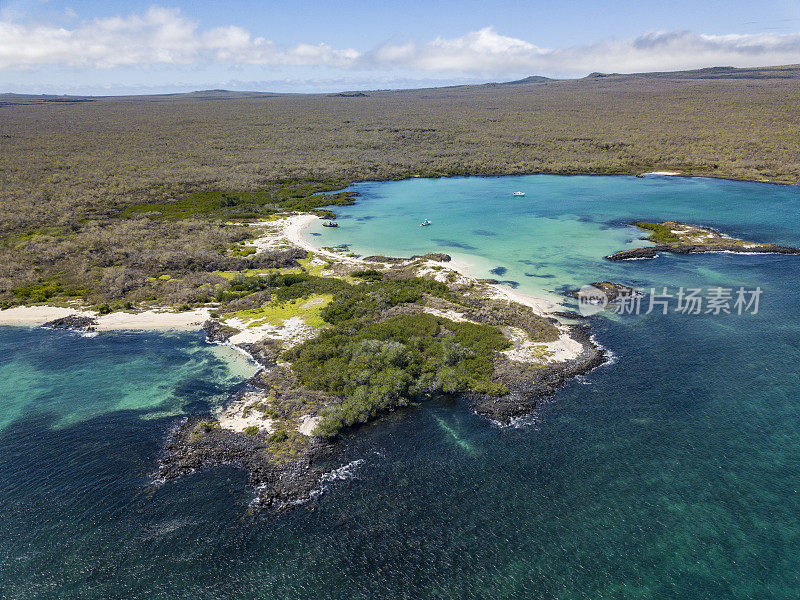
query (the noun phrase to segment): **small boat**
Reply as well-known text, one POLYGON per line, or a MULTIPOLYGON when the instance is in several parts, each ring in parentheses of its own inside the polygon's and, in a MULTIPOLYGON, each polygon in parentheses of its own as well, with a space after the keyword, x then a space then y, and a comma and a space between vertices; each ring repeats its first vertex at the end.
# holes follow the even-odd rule
POLYGON ((425 219, 421 224, 420 222, 420 227, 428 226, 431 225, 431 221, 427 219, 425 219))
POLYGON ((323 227, 332 227, 334 228, 339 227, 338 223, 331 221, 324 221, 322 224, 323 227))
POLYGON ((515 191, 513 195, 515 196, 519 196, 520 197, 525 196, 525 192, 519 191, 515 191))

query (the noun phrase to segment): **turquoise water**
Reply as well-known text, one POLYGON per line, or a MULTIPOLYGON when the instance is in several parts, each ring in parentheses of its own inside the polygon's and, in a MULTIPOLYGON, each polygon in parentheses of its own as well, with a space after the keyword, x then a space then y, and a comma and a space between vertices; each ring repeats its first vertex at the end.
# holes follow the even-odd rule
POLYGON ((486 271, 502 266, 521 289, 550 291, 603 278, 661 286, 760 286, 764 289, 757 315, 632 315, 591 318, 598 340, 615 353, 615 362, 563 387, 524 427, 499 429, 459 405, 431 402, 365 429, 348 444, 352 476, 330 483, 319 500, 282 516, 248 515, 252 493, 243 474, 228 468, 211 469, 160 487, 149 487, 149 476, 177 412, 205 411, 243 377, 243 366, 203 345, 200 335, 103 334, 89 340, 69 333, 1 328, 3 426, 0 432, 0 598, 669 598, 694 599, 797 598, 800 587, 800 359, 800 258, 783 256, 667 256, 613 266, 600 257, 636 235, 623 224, 631 219, 679 218, 768 241, 800 244, 799 188, 703 180, 543 177, 417 181, 362 185, 359 205, 345 209, 340 231, 316 231, 318 244, 349 243, 360 253, 451 251, 434 237, 471 246, 462 256, 484 256, 486 271), (110 393, 116 380, 123 390, 164 386, 156 397, 117 404, 110 393), (541 250, 552 220, 574 234, 559 251, 541 250), (539 271, 555 277, 528 277, 522 260, 543 263, 539 271), (472 218, 438 205, 457 196, 472 218), (473 232, 491 228, 515 242, 473 232), (69 385, 56 385, 77 370, 82 374, 69 385), (422 233, 417 223, 427 217, 435 223, 422 233), (528 193, 521 202, 510 195, 518 188, 528 193), (446 221, 460 233, 438 231, 446 221), (37 384, 13 383, 19 376, 37 384))
POLYGON ((109 413, 128 410, 140 411, 140 418, 153 419, 192 412, 192 402, 219 404, 227 399, 231 387, 254 373, 254 367, 241 353, 224 346, 213 347, 203 343, 193 334, 168 334, 148 336, 137 333, 104 334, 99 341, 96 337, 20 328, 15 330, 0 329, 6 340, 4 359, 0 366, 0 379, 3 383, 3 403, 0 415, 0 429, 27 415, 47 414, 55 428, 65 427, 109 413), (215 388, 209 388, 207 382, 214 382, 215 388))
MULTIPOLYGON (((309 230, 308 239, 321 247, 348 244, 355 253, 406 256, 434 251, 447 253, 473 264, 475 275, 509 281, 523 291, 559 300, 561 291, 602 279, 618 281, 649 267, 607 262, 602 257, 617 251, 647 244, 637 240, 643 232, 627 224, 634 220, 657 221, 675 219, 716 226, 731 235, 778 243, 798 243, 797 224, 800 220, 799 188, 695 178, 578 176, 572 177, 539 175, 517 177, 414 179, 392 182, 364 183, 348 188, 362 193, 356 206, 336 208, 340 228, 323 228, 319 222, 309 230), (418 226, 426 218, 433 222, 428 228, 418 226), (526 192, 524 197, 512 196, 517 190, 526 192), (769 208, 758 210, 759 202, 769 208), (492 273, 498 266, 506 271, 492 273)), ((718 274, 701 272, 708 264, 692 260, 681 266, 709 279, 718 274)))

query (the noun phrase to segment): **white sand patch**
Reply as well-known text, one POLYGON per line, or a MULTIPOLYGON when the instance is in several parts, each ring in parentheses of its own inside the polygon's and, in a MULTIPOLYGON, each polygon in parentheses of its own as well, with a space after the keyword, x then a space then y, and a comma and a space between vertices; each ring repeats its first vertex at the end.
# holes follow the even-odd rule
POLYGON ((227 319, 224 324, 242 330, 230 338, 229 342, 233 344, 254 343, 269 338, 281 341, 284 348, 289 348, 316 336, 319 329, 306 325, 301 317, 291 317, 278 326, 270 324, 265 324, 249 327, 247 322, 237 318, 227 319))
POLYGON ((252 241, 252 245, 260 250, 283 248, 294 246, 310 251, 319 257, 324 257, 341 263, 360 266, 367 263, 360 258, 347 256, 343 253, 332 252, 315 246, 306 240, 303 235, 303 231, 320 218, 314 215, 306 214, 299 214, 268 222, 260 223, 251 226, 261 228, 263 234, 258 238, 252 241))
POLYGON ((650 175, 671 176, 677 176, 682 174, 680 172, 668 171, 653 171, 651 172, 642 173, 641 175, 650 175))
POLYGON ((71 308, 44 306, 20 306, 0 311, 0 325, 20 325, 37 326, 53 320, 69 316, 75 316, 96 317, 96 314, 71 308))
POLYGON ((246 393, 238 400, 225 408, 218 413, 218 419, 220 427, 239 432, 248 427, 255 426, 263 431, 272 432, 274 428, 273 421, 265 416, 262 412, 251 407, 260 401, 259 395, 255 393, 246 393), (244 416, 245 411, 250 406, 247 416, 244 416))
POLYGON ((203 324, 209 317, 209 311, 205 309, 181 312, 171 312, 150 310, 137 313, 118 312, 105 315, 99 315, 94 312, 62 307, 38 306, 16 307, 0 311, 0 325, 20 325, 37 326, 53 320, 69 316, 78 316, 91 317, 97 319, 97 331, 176 329, 186 330, 201 329, 203 324))
POLYGON ((583 350, 582 344, 570 337, 565 328, 560 327, 560 337, 555 341, 547 343, 535 342, 521 329, 512 327, 503 328, 515 346, 502 352, 506 356, 511 360, 528 363, 547 363, 545 364, 564 362, 575 359, 583 350))
POLYGON ((504 299, 521 304, 530 308, 537 314, 542 315, 556 310, 558 306, 549 300, 520 293, 506 286, 499 284, 490 284, 488 287, 493 291, 492 296, 496 299, 504 299))
POLYGON ((417 275, 421 277, 430 277, 437 281, 444 283, 451 283, 463 285, 469 284, 470 279, 458 271, 453 265, 453 261, 446 263, 435 261, 425 261, 417 270, 417 275))
POLYGON ((202 308, 183 312, 169 312, 152 310, 136 313, 130 313, 120 312, 103 315, 97 318, 97 331, 122 330, 148 330, 169 329, 192 330, 201 329, 204 322, 209 319, 209 310, 202 308))
POLYGON ((430 307, 424 307, 422 312, 429 314, 440 317, 448 319, 455 322, 475 322, 469 320, 462 314, 454 310, 443 310, 430 307))
MULTIPOLYGON (((486 286, 491 292, 491 297, 495 299, 503 299, 519 303, 534 310, 535 313, 542 315, 559 309, 558 305, 547 299, 521 293, 507 286, 500 284, 487 284, 486 286)), ((459 274, 463 278, 460 283, 468 283, 475 279, 474 267, 469 263, 463 260, 453 259, 447 263, 447 268, 459 274)))
POLYGON ((306 436, 311 437, 313 431, 317 425, 321 421, 321 417, 313 417, 309 415, 305 415, 300 418, 300 424, 298 428, 298 432, 306 436))

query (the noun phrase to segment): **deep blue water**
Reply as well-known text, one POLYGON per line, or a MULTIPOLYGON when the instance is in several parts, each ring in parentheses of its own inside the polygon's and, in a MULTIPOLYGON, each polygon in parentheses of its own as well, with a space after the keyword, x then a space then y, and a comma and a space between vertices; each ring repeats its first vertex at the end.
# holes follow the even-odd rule
MULTIPOLYGON (((579 236, 588 226, 592 248, 635 235, 623 224, 635 218, 679 218, 768 241, 800 244, 798 188, 704 180, 530 177, 399 182, 358 186, 364 194, 358 206, 347 208, 338 235, 359 251, 414 253, 445 248, 422 237, 399 249, 388 235, 368 244, 369 228, 429 218, 441 224, 436 202, 457 193, 475 217, 469 231, 487 230, 518 238, 518 252, 509 255, 486 241, 497 236, 460 233, 452 238, 477 249, 463 254, 486 257, 486 268, 504 266, 517 278, 515 259, 557 262, 545 291, 607 277, 654 287, 762 286, 758 315, 662 314, 592 317, 597 338, 616 355, 615 361, 566 386, 525 427, 500 429, 457 405, 432 402, 367 428, 351 442, 350 459, 362 459, 349 479, 332 483, 318 501, 280 516, 250 515, 246 476, 231 469, 213 469, 155 489, 147 484, 165 436, 180 414, 208 409, 241 379, 246 367, 204 345, 199 335, 105 334, 89 339, 66 333, 0 328, 2 423, 0 442, 0 598, 636 598, 797 598, 800 592, 800 392, 799 257, 710 255, 674 256, 610 266, 600 255, 573 260, 540 252, 525 243, 532 231, 544 232, 536 206, 555 214, 564 205, 563 229, 579 236), (426 207, 397 203, 390 219, 380 206, 393 202, 392 185, 426 207), (507 194, 523 187, 539 204, 508 205, 507 194), (113 401, 115 380, 127 402, 113 401), (469 189, 486 214, 468 203, 469 189)), ((578 255, 588 253, 577 237, 571 243, 578 255)), ((520 290, 537 287, 528 281, 520 275, 520 290)))

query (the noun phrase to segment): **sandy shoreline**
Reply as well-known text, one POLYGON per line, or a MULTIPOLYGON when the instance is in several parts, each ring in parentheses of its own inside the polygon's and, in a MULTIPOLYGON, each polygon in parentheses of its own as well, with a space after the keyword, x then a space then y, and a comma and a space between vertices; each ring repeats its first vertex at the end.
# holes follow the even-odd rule
MULTIPOLYGON (((105 315, 75 308, 47 306, 20 306, 0 311, 0 326, 39 326, 49 321, 69 316, 82 316, 95 318, 97 322, 96 331, 135 330, 199 330, 209 317, 209 309, 202 308, 183 312, 149 310, 136 313, 118 312, 105 315)), ((321 218, 310 214, 299 214, 275 221, 264 223, 264 234, 253 242, 260 249, 285 247, 291 245, 311 252, 320 257, 351 265, 369 265, 363 259, 325 250, 316 246, 306 239, 303 234, 306 229, 321 218)), ((498 299, 506 299, 529 307, 539 314, 546 314, 560 309, 559 305, 547 299, 521 293, 501 284, 486 284, 498 299)), ((430 266, 443 267, 455 272, 463 278, 475 279, 475 267, 466 260, 454 258, 446 263, 431 261, 430 266)))
MULTIPOLYGON (((303 233, 309 226, 320 218, 314 215, 303 214, 287 218, 281 228, 286 241, 293 245, 330 259, 346 263, 361 265, 368 264, 362 259, 343 255, 339 253, 331 252, 315 246, 304 237, 303 233)), ((495 292, 499 298, 503 298, 529 307, 539 314, 549 313, 561 309, 558 305, 547 299, 521 293, 501 284, 488 284, 489 288, 495 292)), ((475 279, 474 266, 463 260, 453 258, 448 263, 435 263, 456 272, 463 277, 475 279)))
POLYGON ((96 331, 130 330, 197 330, 202 329, 202 325, 209 317, 209 309, 203 309, 181 312, 170 312, 150 310, 137 313, 116 312, 105 315, 100 315, 94 312, 81 310, 73 308, 44 306, 20 306, 0 311, 0 325, 17 326, 40 326, 49 321, 69 316, 81 316, 95 318, 97 322, 96 331))

